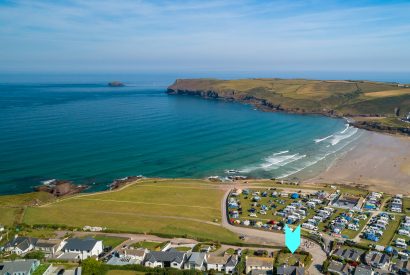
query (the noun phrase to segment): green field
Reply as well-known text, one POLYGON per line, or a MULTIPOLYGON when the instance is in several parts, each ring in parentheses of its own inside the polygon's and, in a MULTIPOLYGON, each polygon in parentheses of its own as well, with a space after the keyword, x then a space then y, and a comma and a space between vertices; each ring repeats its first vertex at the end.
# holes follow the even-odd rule
POLYGON ((155 233, 227 241, 238 241, 237 236, 213 222, 215 218, 220 220, 221 214, 220 204, 224 193, 217 184, 213 184, 200 180, 159 180, 149 179, 137 183, 119 191, 81 195, 57 201, 42 207, 27 207, 24 217, 24 222, 28 224, 59 224, 77 227, 82 227, 86 225, 106 227, 111 230, 141 233, 155 233))
POLYGON ((0 207, 0 224, 6 225, 10 226, 11 224, 12 226, 15 221, 17 215, 18 209, 16 208, 12 208, 0 207))

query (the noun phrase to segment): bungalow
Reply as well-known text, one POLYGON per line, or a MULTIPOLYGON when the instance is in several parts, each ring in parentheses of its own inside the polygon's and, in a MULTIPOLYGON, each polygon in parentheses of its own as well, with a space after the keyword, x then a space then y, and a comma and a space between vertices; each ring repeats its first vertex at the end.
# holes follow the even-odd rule
POLYGON ((232 255, 216 256, 210 255, 207 260, 207 270, 209 271, 211 270, 228 273, 233 273, 234 270, 238 262, 238 256, 236 255, 232 255))
POLYGON ((36 244, 38 240, 37 238, 25 237, 15 237, 12 241, 8 242, 5 246, 5 251, 7 251, 20 255, 24 254, 34 249, 35 245, 36 244))
POLYGON ((392 271, 393 271, 397 273, 408 274, 410 274, 410 260, 405 260, 407 261, 399 260, 394 266, 393 264, 392 271))
POLYGON ((254 257, 246 256, 246 274, 250 273, 256 270, 269 271, 273 270, 273 260, 272 258, 262 257, 254 257))
POLYGON ((337 248, 333 254, 334 255, 339 257, 343 260, 356 261, 356 262, 360 260, 361 255, 364 253, 362 250, 358 250, 353 248, 347 248, 343 249, 337 248))
POLYGON ((92 238, 80 239, 76 238, 72 238, 67 240, 62 250, 64 253, 58 259, 66 259, 66 256, 70 256, 74 261, 78 259, 83 260, 93 256, 98 258, 98 255, 103 252, 103 246, 102 241, 96 240, 92 238))
POLYGON ((31 259, 27 260, 21 260, 9 261, 0 263, 0 275, 30 275, 39 267, 40 263, 40 261, 35 259, 31 259))
POLYGON ((186 253, 182 252, 179 252, 175 250, 172 250, 168 251, 155 251, 149 252, 146 256, 144 264, 145 266, 155 268, 155 267, 159 267, 163 268, 170 267, 180 269, 182 268, 186 257, 186 253))
POLYGON ((34 247, 35 250, 38 250, 43 252, 47 255, 54 255, 56 252, 60 251, 65 244, 65 241, 63 241, 56 239, 39 239, 36 243, 34 247))
POLYGON ((332 273, 333 274, 343 275, 347 275, 350 274, 349 265, 341 263, 341 262, 336 261, 332 260, 329 264, 328 269, 328 271, 332 273))
POLYGON ((187 254, 187 259, 185 263, 184 264, 184 269, 193 269, 198 270, 205 271, 207 255, 206 253, 196 252, 191 252, 187 254))
POLYGON ((374 274, 373 270, 368 266, 362 265, 361 266, 357 266, 355 270, 354 275, 372 275, 374 274))
POLYGON ((390 257, 387 255, 380 252, 374 251, 370 251, 370 252, 366 254, 365 259, 366 263, 372 267, 384 269, 388 267, 390 263, 390 257))
POLYGON ((140 248, 136 249, 122 249, 119 251, 114 253, 113 257, 112 257, 108 260, 107 264, 112 265, 117 265, 121 266, 124 265, 137 264, 141 264, 143 261, 148 250, 140 248))
POLYGON ((277 274, 282 275, 303 275, 305 272, 304 267, 298 266, 288 266, 284 264, 284 265, 279 266, 277 269, 277 274))
POLYGON ((148 251, 149 250, 141 248, 139 249, 121 249, 120 252, 124 257, 128 257, 134 260, 135 264, 142 264, 143 261, 148 251))

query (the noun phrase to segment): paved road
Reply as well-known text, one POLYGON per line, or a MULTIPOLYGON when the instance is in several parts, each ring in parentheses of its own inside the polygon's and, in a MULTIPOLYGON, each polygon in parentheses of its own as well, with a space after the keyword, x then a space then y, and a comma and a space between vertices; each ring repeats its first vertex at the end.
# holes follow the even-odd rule
MULTIPOLYGON (((226 191, 226 192, 221 202, 222 216, 222 226, 235 233, 241 235, 245 236, 245 242, 264 245, 285 246, 284 234, 275 232, 259 230, 257 229, 234 226, 229 223, 227 217, 226 201, 228 197, 230 189, 226 191)), ((318 244, 314 243, 309 240, 302 238, 302 242, 303 244, 307 242, 310 243, 308 250, 313 256, 313 260, 312 264, 308 270, 308 274, 322 274, 320 271, 323 261, 325 261, 327 257, 326 254, 318 244)), ((302 245, 301 248, 303 250, 307 250, 307 248, 302 245)))

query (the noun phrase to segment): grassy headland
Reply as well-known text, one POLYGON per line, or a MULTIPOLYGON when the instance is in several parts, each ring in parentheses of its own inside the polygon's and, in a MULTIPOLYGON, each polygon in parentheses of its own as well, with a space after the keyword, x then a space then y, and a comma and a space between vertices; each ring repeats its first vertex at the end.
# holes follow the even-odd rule
POLYGON ((221 213, 220 205, 224 192, 218 185, 200 180, 164 180, 146 179, 116 191, 87 194, 81 194, 59 200, 40 206, 28 206, 21 221, 30 225, 40 224, 63 225, 74 227, 82 227, 86 225, 106 227, 108 230, 141 233, 147 233, 189 237, 203 239, 211 239, 235 242, 239 241, 238 237, 220 225, 221 213))
MULTIPOLYGON (((395 109, 399 109, 403 117, 410 111, 410 86, 393 83, 366 81, 352 81, 348 80, 334 81, 329 81, 298 79, 275 79, 250 79, 228 80, 206 79, 179 79, 166 90, 170 94, 182 94, 195 95, 207 98, 215 98, 238 101, 252 104, 263 110, 270 111, 283 111, 297 113, 317 113, 331 116, 360 117, 384 117, 399 121, 395 116, 395 109)), ((391 119, 386 120, 378 120, 376 124, 362 121, 355 126, 372 130, 386 131, 410 134, 410 124, 392 123, 391 119)))

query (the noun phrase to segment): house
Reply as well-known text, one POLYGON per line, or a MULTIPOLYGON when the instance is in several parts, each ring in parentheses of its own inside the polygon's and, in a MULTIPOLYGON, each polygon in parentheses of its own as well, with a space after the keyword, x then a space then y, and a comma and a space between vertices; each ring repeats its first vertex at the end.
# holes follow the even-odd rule
POLYGON ((372 275, 374 274, 373 270, 368 266, 362 265, 361 266, 357 266, 355 270, 354 275, 372 275))
POLYGON ((363 251, 352 248, 344 248, 346 249, 337 248, 333 254, 334 255, 340 257, 342 260, 359 261, 361 256, 364 252, 363 251))
POLYGON ((397 272, 395 273, 410 274, 410 260, 406 260, 406 261, 401 260, 392 266, 392 271, 397 272))
POLYGON ((65 241, 63 241, 56 239, 39 239, 36 243, 34 247, 35 250, 38 250, 43 252, 47 255, 53 255, 57 252, 61 250, 65 244, 65 241))
POLYGON ((185 263, 184 265, 184 269, 192 269, 205 271, 206 267, 206 263, 207 255, 206 253, 196 252, 191 252, 187 254, 187 258, 185 263))
POLYGON ((142 264, 146 255, 148 251, 147 249, 121 249, 120 252, 124 257, 128 257, 132 259, 133 259, 135 264, 142 264))
POLYGON ((35 245, 36 244, 38 240, 37 238, 25 237, 15 237, 12 241, 8 242, 5 246, 5 251, 7 251, 20 255, 24 254, 34 249, 35 245))
POLYGON ((159 267, 163 268, 170 267, 180 269, 182 268, 186 257, 186 253, 175 251, 177 250, 170 250, 168 251, 154 251, 147 253, 144 263, 145 266, 150 267, 154 267, 152 268, 159 267))
POLYGON ((138 264, 142 264, 143 261, 148 250, 143 248, 140 248, 136 249, 122 249, 114 254, 114 256, 109 259, 107 263, 107 264, 112 265, 123 265, 138 264))
POLYGON ((277 274, 284 275, 303 275, 305 272, 304 267, 298 266, 292 266, 282 265, 277 268, 277 274))
POLYGON ((238 263, 239 259, 237 255, 233 255, 228 258, 228 259, 225 266, 225 273, 231 274, 234 273, 236 267, 238 263))
POLYGON ((371 251, 365 255, 365 260, 367 264, 368 265, 377 268, 385 269, 389 266, 390 262, 390 256, 387 255, 380 252, 375 251, 371 251))
POLYGON ((246 274, 250 273, 254 270, 270 271, 273 270, 273 260, 272 258, 262 257, 254 257, 246 256, 245 262, 246 266, 246 274))
POLYGON ((341 262, 336 261, 332 260, 329 264, 328 269, 329 272, 336 274, 342 275, 346 275, 350 274, 349 269, 349 265, 341 263, 341 262))
POLYGON ((62 250, 65 253, 58 258, 61 259, 66 259, 66 256, 73 256, 73 259, 78 259, 82 260, 86 259, 90 257, 96 257, 103 252, 103 246, 102 241, 96 240, 92 238, 81 239, 77 238, 73 238, 67 240, 62 250))
POLYGON ((29 260, 19 260, 4 262, 0 263, 0 275, 31 275, 37 269, 40 264, 40 260, 31 259, 29 260))
POLYGON ((207 260, 207 269, 208 271, 212 270, 221 272, 223 271, 226 273, 233 273, 234 270, 238 262, 238 256, 236 255, 232 255, 216 256, 210 255, 207 260))

